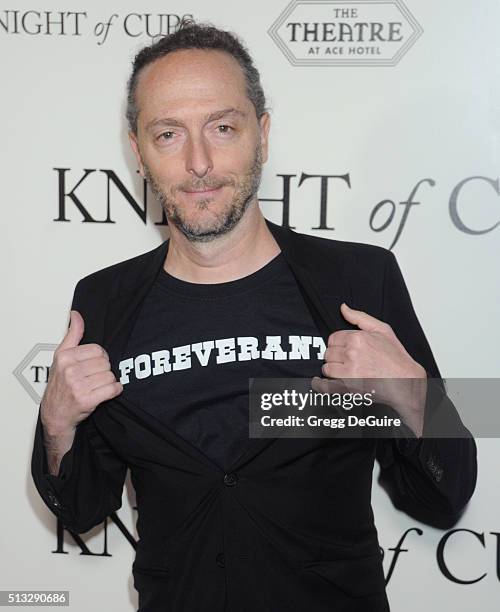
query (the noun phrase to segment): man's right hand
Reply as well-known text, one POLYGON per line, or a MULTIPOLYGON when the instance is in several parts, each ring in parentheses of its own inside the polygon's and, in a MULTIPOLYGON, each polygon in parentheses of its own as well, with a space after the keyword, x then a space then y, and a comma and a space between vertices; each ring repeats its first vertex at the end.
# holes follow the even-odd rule
POLYGON ((72 438, 77 424, 89 416, 100 403, 118 396, 124 388, 112 372, 108 354, 103 347, 95 343, 78 345, 84 334, 84 319, 78 311, 71 310, 70 326, 64 338, 55 351, 46 389, 41 402, 41 420, 47 436, 61 438, 72 438))

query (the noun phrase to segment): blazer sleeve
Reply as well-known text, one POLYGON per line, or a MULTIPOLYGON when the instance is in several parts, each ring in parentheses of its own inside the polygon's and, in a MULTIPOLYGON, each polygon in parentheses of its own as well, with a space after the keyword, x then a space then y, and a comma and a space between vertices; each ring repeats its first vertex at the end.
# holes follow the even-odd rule
POLYGON ((477 450, 473 437, 463 424, 455 407, 446 393, 445 386, 428 342, 415 313, 410 296, 395 256, 391 251, 387 251, 381 319, 390 324, 396 335, 412 358, 425 368, 428 380, 423 436, 417 439, 409 429, 408 438, 381 439, 377 441, 376 456, 381 468, 379 482, 387 491, 395 507, 422 522, 440 528, 446 529, 454 525, 458 520, 475 489, 477 476, 477 450), (446 433, 446 437, 439 438, 439 432, 446 433))
MULTIPOLYGON (((101 522, 111 513, 121 507, 121 501, 127 466, 116 454, 97 430, 92 414, 77 425, 73 445, 62 458, 57 476, 49 473, 46 449, 44 443, 44 434, 39 408, 31 460, 31 472, 34 483, 41 497, 50 510, 61 520, 65 527, 76 533, 84 533, 101 522)), ((71 308, 79 311, 83 316, 81 301, 83 294, 80 280, 75 289, 71 308)), ((85 335, 80 344, 84 343, 85 335)))

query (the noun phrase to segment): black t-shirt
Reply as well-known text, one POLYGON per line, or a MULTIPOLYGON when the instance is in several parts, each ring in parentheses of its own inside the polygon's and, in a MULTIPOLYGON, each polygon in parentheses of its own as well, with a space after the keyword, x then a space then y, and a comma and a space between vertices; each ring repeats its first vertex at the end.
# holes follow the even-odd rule
POLYGON ((217 284, 200 284, 183 281, 169 274, 162 268, 152 288, 143 302, 119 368, 124 395, 131 403, 153 415, 202 452, 226 471, 244 452, 248 444, 248 390, 250 377, 283 378, 321 376, 325 344, 312 318, 284 256, 280 253, 267 264, 255 272, 241 279, 217 284))

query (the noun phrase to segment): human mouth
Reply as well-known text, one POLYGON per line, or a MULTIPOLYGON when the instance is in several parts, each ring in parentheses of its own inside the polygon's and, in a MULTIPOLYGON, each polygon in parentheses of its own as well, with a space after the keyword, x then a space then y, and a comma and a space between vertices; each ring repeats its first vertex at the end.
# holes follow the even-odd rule
POLYGON ((220 189, 220 187, 215 187, 217 188, 208 188, 200 190, 183 190, 187 193, 191 194, 208 193, 216 191, 220 189))
POLYGON ((200 190, 184 190, 184 192, 188 198, 193 199, 203 197, 211 197, 218 194, 221 191, 222 187, 218 187, 214 188, 208 188, 200 190))

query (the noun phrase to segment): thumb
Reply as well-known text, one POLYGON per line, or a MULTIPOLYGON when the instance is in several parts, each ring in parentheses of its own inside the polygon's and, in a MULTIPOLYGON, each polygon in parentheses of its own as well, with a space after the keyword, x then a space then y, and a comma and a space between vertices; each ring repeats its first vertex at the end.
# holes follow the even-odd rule
POLYGON ((84 330, 84 320, 82 316, 79 312, 75 310, 70 310, 70 324, 67 332, 60 345, 60 349, 66 349, 76 347, 79 343, 83 336, 84 330))
POLYGON ((358 326, 361 330, 370 331, 379 331, 383 322, 363 311, 350 308, 344 301, 341 305, 341 312, 344 318, 350 323, 358 326))

